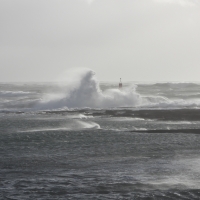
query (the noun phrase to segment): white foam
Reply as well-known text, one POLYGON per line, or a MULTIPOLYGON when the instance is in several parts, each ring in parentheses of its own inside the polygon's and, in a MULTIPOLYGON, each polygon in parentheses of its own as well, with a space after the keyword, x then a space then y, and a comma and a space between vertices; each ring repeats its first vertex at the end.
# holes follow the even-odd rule
POLYGON ((83 114, 79 114, 75 115, 70 115, 66 116, 67 118, 76 119, 86 119, 93 118, 93 116, 87 116, 83 114))
POLYGON ((100 129, 100 125, 94 122, 87 122, 79 121, 79 124, 83 127, 81 128, 88 129, 100 129))
MULTIPOLYGON (((89 69, 79 69, 81 70, 76 70, 65 73, 65 81, 63 77, 61 82, 59 83, 62 88, 60 91, 56 91, 52 94, 48 94, 44 95, 42 99, 35 108, 41 110, 53 110, 89 108, 106 108, 129 107, 139 108, 141 109, 145 108, 149 109, 153 108, 172 109, 189 107, 192 108, 200 108, 200 99, 170 99, 166 97, 162 96, 142 96, 136 92, 136 88, 135 84, 130 87, 125 87, 120 91, 116 83, 116 88, 105 90, 103 93, 101 90, 98 82, 93 71, 89 69)), ((182 87, 184 84, 180 83, 172 84, 168 83, 168 85, 173 86, 182 87)), ((189 86, 191 84, 185 84, 189 86)))
POLYGON ((89 121, 85 122, 85 121, 84 121, 75 120, 71 121, 64 125, 59 127, 44 127, 35 129, 31 129, 18 131, 19 132, 38 132, 55 131, 71 131, 75 130, 92 129, 100 129, 100 125, 94 122, 89 121))
POLYGON ((30 92, 18 91, 0 91, 0 97, 14 97, 23 96, 29 94, 30 94, 30 92))
POLYGON ((113 117, 106 120, 113 121, 143 121, 146 119, 142 118, 138 118, 126 117, 113 117))
POLYGON ((182 99, 170 100, 166 98, 166 100, 157 98, 155 96, 153 101, 148 99, 148 101, 145 96, 145 98, 142 105, 141 103, 141 107, 151 108, 155 108, 170 109, 187 108, 200 108, 200 100, 198 99, 190 99, 186 100, 182 99))
POLYGON ((46 128, 32 129, 18 131, 18 132, 23 133, 30 132, 28 133, 35 132, 39 132, 54 131, 59 131, 70 130, 72 130, 65 127, 51 128, 47 128, 46 126, 46 128))
POLYGON ((103 93, 100 89, 99 84, 95 77, 94 71, 87 69, 84 70, 76 71, 67 76, 71 77, 65 83, 65 89, 62 94, 58 94, 46 96, 43 99, 37 106, 38 109, 56 109, 64 107, 73 108, 82 108, 86 107, 93 108, 107 108, 111 107, 130 106, 134 106, 139 105, 141 100, 140 95, 136 93, 134 87, 121 90, 117 89, 112 89, 108 90, 103 93))
POLYGON ((198 121, 194 122, 184 121, 164 121, 163 123, 163 121, 160 123, 169 124, 181 124, 179 125, 184 124, 194 124, 198 123, 198 121))

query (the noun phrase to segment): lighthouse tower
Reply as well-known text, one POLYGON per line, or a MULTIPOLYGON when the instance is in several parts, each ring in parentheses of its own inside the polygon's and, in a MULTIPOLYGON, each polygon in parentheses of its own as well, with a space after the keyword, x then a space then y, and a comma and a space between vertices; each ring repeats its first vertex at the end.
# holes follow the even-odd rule
POLYGON ((119 88, 120 89, 122 89, 122 84, 121 79, 120 77, 119 88))

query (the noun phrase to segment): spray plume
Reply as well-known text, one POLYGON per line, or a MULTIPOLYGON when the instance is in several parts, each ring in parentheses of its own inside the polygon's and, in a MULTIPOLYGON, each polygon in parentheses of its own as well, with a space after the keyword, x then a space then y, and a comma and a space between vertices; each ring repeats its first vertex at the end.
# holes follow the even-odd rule
POLYGON ((101 90, 98 82, 93 71, 89 69, 77 69, 75 70, 67 71, 65 74, 65 82, 62 78, 63 87, 64 89, 59 94, 45 96, 38 106, 41 109, 56 109, 65 107, 70 108, 82 108, 86 107, 95 108, 106 108, 126 106, 135 106, 139 104, 141 100, 140 96, 136 93, 134 87, 122 90, 121 92, 116 85, 116 89, 110 89, 103 92, 101 90))

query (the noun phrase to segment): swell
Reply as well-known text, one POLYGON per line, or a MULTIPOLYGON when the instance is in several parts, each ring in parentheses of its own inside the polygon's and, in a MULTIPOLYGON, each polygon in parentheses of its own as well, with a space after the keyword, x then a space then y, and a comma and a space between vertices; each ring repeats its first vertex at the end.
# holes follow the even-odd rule
POLYGON ((198 109, 181 109, 161 110, 153 110, 155 109, 149 110, 139 110, 125 109, 121 109, 119 110, 115 110, 95 111, 95 109, 92 113, 90 110, 90 114, 91 112, 93 116, 102 116, 119 117, 123 117, 140 118, 144 119, 161 120, 166 121, 170 120, 177 121, 200 121, 200 110, 198 109))
POLYGON ((19 88, 15 85, 16 91, 11 91, 10 87, 0 92, 1 101, 0 106, 0 112, 11 112, 12 107, 13 112, 18 111, 20 112, 28 109, 29 111, 52 110, 83 109, 84 108, 113 109, 125 107, 130 107, 134 109, 170 109, 168 110, 177 109, 189 109, 200 108, 200 87, 199 83, 169 83, 139 84, 123 83, 123 89, 119 91, 117 83, 103 83, 100 85, 93 71, 89 69, 79 69, 67 73, 65 77, 65 81, 61 84, 48 85, 42 84, 38 86, 33 85, 25 86, 19 88))
POLYGON ((193 87, 200 87, 200 83, 198 82, 159 82, 157 83, 150 83, 144 84, 146 83, 141 83, 141 85, 147 86, 151 86, 166 87, 172 87, 176 88, 180 87, 178 88, 193 87))
POLYGON ((158 129, 154 130, 133 130, 128 132, 133 132, 148 133, 180 133, 195 134, 200 134, 200 129, 158 129))
POLYGON ((18 91, 0 91, 0 97, 18 97, 26 95, 30 95, 30 92, 18 91))
MULTIPOLYGON (((172 94, 176 94, 177 90, 173 91, 173 88, 177 88, 184 93, 184 89, 193 87, 193 89, 200 86, 194 83, 157 83, 153 85, 145 85, 142 92, 141 88, 142 84, 140 86, 136 85, 128 85, 124 84, 123 90, 118 90, 117 84, 111 88, 106 85, 102 86, 103 90, 102 90, 93 71, 89 69, 83 69, 81 70, 77 70, 72 73, 68 73, 69 80, 66 80, 65 85, 62 91, 49 95, 43 96, 42 100, 35 106, 35 109, 44 110, 48 110, 64 108, 105 108, 127 107, 148 108, 169 108, 173 109, 180 108, 193 108, 200 107, 200 100, 196 98, 196 99, 193 98, 197 96, 194 96, 188 99, 188 95, 186 93, 187 99, 184 99, 184 96, 175 99, 166 96, 172 88, 172 94), (164 92, 163 96, 156 95, 163 90, 164 92), (145 95, 148 90, 152 94, 145 95), (155 90, 157 92, 154 94, 155 90)), ((195 91, 196 94, 196 88, 195 91)))
POLYGON ((73 114, 83 114, 85 118, 96 117, 110 117, 119 118, 123 117, 137 119, 150 120, 171 121, 200 121, 200 109, 168 109, 164 110, 156 109, 139 109, 135 110, 131 108, 121 108, 119 109, 93 109, 63 110, 55 110, 43 111, 40 113, 55 114, 60 114, 64 115, 73 114))

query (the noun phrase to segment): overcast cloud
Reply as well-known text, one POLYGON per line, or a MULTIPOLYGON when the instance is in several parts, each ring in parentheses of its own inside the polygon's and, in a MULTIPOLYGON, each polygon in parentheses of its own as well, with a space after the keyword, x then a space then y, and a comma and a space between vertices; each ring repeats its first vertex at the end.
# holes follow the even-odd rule
POLYGON ((99 80, 106 81, 118 81, 121 76, 123 80, 142 81, 200 81, 200 9, 199 0, 85 0, 1 0, 0 3, 0 76, 0 81, 53 81, 66 69, 78 67, 86 67, 94 70, 99 80))
POLYGON ((155 0, 156 2, 163 3, 178 4, 182 6, 193 6, 198 4, 199 2, 199 0, 155 0))

